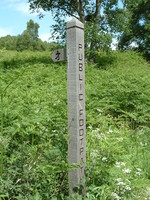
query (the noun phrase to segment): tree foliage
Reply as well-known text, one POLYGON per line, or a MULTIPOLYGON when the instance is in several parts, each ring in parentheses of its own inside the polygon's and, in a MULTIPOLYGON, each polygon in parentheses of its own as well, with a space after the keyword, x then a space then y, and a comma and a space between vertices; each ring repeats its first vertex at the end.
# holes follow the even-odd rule
POLYGON ((65 19, 67 16, 71 16, 76 18, 85 24, 85 33, 86 41, 85 39, 86 44, 86 48, 89 56, 94 58, 94 52, 98 50, 99 48, 102 49, 108 50, 110 48, 112 39, 112 34, 110 31, 110 27, 108 23, 108 19, 107 15, 104 15, 108 9, 108 8, 112 7, 118 3, 118 0, 112 0, 114 1, 106 0, 95 0, 97 1, 91 0, 70 0, 72 1, 64 0, 43 0, 29 0, 30 5, 30 9, 34 12, 36 11, 39 12, 39 17, 43 17, 43 14, 39 11, 42 10, 47 11, 51 11, 53 15, 53 17, 56 23, 52 26, 53 30, 53 36, 56 37, 59 41, 59 39, 64 41, 65 35, 66 35, 65 30, 66 28, 65 23, 66 23, 65 19))
MULTIPOLYGON (((66 16, 72 16, 78 19, 82 22, 84 22, 85 18, 85 15, 90 14, 95 14, 96 17, 98 17, 99 13, 100 3, 101 5, 101 0, 96 0, 95 4, 94 1, 90 0, 89 1, 85 0, 73 0, 69 1, 65 0, 29 0, 31 10, 34 11, 38 11, 42 8, 45 11, 50 11, 53 13, 54 17, 54 18, 58 16, 60 18, 66 16), (95 8, 96 6, 96 10, 95 8)), ((42 14, 41 15, 42 17, 42 14)))
POLYGON ((96 50, 105 46, 106 50, 110 47, 111 39, 109 44, 108 41, 108 33, 110 38, 114 33, 118 39, 119 43, 118 47, 123 50, 128 48, 135 47, 142 51, 149 53, 150 49, 150 15, 149 13, 150 9, 150 5, 149 0, 95 0, 70 0, 72 1, 64 0, 29 0, 30 8, 33 12, 38 11, 41 18, 44 15, 40 13, 41 9, 45 11, 51 11, 56 22, 53 26, 53 32, 56 37, 57 34, 57 39, 61 39, 65 37, 65 20, 66 16, 70 16, 74 17, 78 19, 85 24, 85 28, 87 29, 86 33, 88 33, 86 36, 87 40, 85 41, 87 42, 86 46, 89 47, 88 51, 96 50), (102 41, 106 41, 105 45, 102 41), (106 36, 106 38, 100 36, 106 36), (104 45, 101 45, 102 42, 104 45))
POLYGON ((149 54, 150 52, 150 4, 149 0, 136 0, 134 1, 130 0, 126 0, 125 6, 126 18, 126 29, 124 29, 122 34, 121 35, 120 39, 119 44, 120 49, 125 49, 130 48, 132 43, 133 44, 132 47, 136 48, 139 50, 149 54))
POLYGON ((8 35, 4 37, 1 37, 0 40, 0 49, 3 49, 4 48, 8 50, 16 50, 16 48, 17 36, 12 36, 8 35))
POLYGON ((31 20, 28 22, 27 23, 27 28, 18 38, 16 46, 19 51, 30 49, 31 50, 40 50, 40 41, 38 37, 39 37, 38 34, 39 24, 33 22, 35 21, 31 20))
MULTIPOLYGON (((134 0, 136 1, 128 0, 70 0, 72 1, 64 0, 29 0, 30 8, 33 12, 39 12, 39 16, 42 17, 45 15, 40 11, 51 12, 56 23, 52 26, 53 30, 53 35, 58 42, 63 41, 63 45, 65 41, 66 31, 66 25, 65 25, 67 17, 74 17, 78 19, 85 24, 85 43, 87 56, 91 58, 95 58, 95 53, 100 49, 108 51, 110 49, 113 36, 118 38, 118 48, 122 50, 131 49, 137 49, 149 55, 150 51, 150 13, 149 15, 150 7, 149 0, 134 0)), ((27 29, 20 35, 16 37, 7 36, 7 37, 0 38, 0 47, 1 49, 5 47, 7 49, 12 50, 16 49, 20 51, 28 49, 33 50, 38 50, 42 51, 50 48, 47 44, 42 42, 39 38, 38 33, 39 25, 31 20, 27 23, 27 29)))
POLYGON ((38 23, 34 23, 33 19, 32 21, 31 19, 28 23, 27 21, 27 31, 29 35, 31 40, 34 41, 38 39, 39 35, 38 36, 38 31, 39 27, 40 27, 38 23))

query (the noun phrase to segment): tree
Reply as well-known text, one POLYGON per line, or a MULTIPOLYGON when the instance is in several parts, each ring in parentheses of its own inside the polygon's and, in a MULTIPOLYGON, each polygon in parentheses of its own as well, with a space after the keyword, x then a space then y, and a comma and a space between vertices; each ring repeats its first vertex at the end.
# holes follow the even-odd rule
POLYGON ((119 40, 120 38, 119 44, 119 48, 123 50, 129 48, 134 48, 146 53, 146 54, 150 54, 150 9, 150 4, 149 0, 133 0, 135 1, 130 0, 126 0, 125 5, 126 13, 129 13, 127 14, 126 23, 126 28, 121 34, 119 40))
MULTIPOLYGON (((108 19, 106 15, 104 15, 106 9, 108 11, 108 7, 112 7, 118 3, 118 0, 69 0, 71 1, 65 0, 29 0, 30 8, 33 12, 39 12, 39 16, 42 17, 44 16, 40 12, 41 9, 45 11, 51 11, 53 15, 54 19, 56 23, 53 26, 53 33, 56 37, 57 34, 57 39, 63 39, 65 36, 65 18, 66 16, 70 16, 74 17, 78 19, 85 24, 85 28, 93 30, 93 32, 90 32, 90 40, 88 40, 88 44, 86 44, 86 48, 87 46, 92 51, 93 49, 96 50, 101 47, 99 39, 103 38, 100 35, 106 36, 108 39, 108 33, 111 37, 110 28, 108 23, 108 19)), ((102 45, 103 47, 105 46, 110 47, 111 39, 108 45, 102 45)), ((88 31, 85 32, 88 33, 88 31)), ((90 55, 93 56, 93 54, 90 55)))
POLYGON ((30 39, 30 36, 26 30, 20 35, 19 34, 16 45, 16 50, 19 51, 28 50, 32 50, 32 44, 31 46, 32 42, 30 39))
POLYGON ((27 22, 27 33, 29 34, 31 41, 37 41, 39 36, 38 33, 38 31, 39 27, 40 27, 38 23, 34 23, 34 21, 30 19, 30 20, 31 21, 27 22))
MULTIPOLYGON (((66 16, 71 16, 76 18, 82 22, 88 21, 88 22, 93 20, 93 19, 98 23, 100 16, 100 12, 101 0, 96 0, 95 4, 93 0, 69 0, 71 1, 65 0, 29 0, 30 6, 30 8, 33 12, 37 11, 37 12, 41 9, 45 11, 51 11, 53 16, 56 23, 56 24, 52 26, 54 31, 53 30, 53 35, 56 36, 57 34, 57 39, 64 39, 65 37, 65 20, 64 20, 66 16)), ((43 17, 43 15, 41 12, 38 16, 43 17)))
POLYGON ((0 49, 6 48, 8 50, 15 50, 16 48, 17 36, 12 36, 8 35, 4 37, 1 37, 0 40, 0 49))
POLYGON ((35 21, 31 20, 28 22, 27 23, 27 29, 19 36, 18 37, 17 43, 16 44, 16 48, 18 51, 29 50, 39 50, 40 45, 39 38, 38 34, 39 24, 33 22, 35 21))
MULTIPOLYGON (((69 0, 71 1, 65 0, 29 0, 30 5, 30 9, 33 11, 38 11, 42 8, 45 11, 50 11, 54 14, 54 18, 57 17, 60 19, 63 15, 63 17, 67 15, 70 16, 72 16, 78 19, 82 22, 84 23, 85 19, 87 20, 91 20, 90 19, 94 14, 95 18, 98 18, 100 14, 100 12, 101 0, 96 0, 96 3, 93 2, 95 1, 89 0, 69 0), (95 10, 93 9, 95 6, 95 10)), ((41 15, 42 17, 42 14, 41 15)))

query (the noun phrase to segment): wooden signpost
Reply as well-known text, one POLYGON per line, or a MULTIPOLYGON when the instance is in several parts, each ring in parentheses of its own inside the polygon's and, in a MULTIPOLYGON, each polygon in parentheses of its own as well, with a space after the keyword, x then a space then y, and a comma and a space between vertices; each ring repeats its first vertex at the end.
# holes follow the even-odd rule
POLYGON ((68 149, 68 158, 69 166, 76 165, 70 170, 68 175, 69 183, 70 196, 75 192, 82 194, 83 198, 85 197, 85 174, 86 152, 86 137, 86 129, 85 124, 86 126, 85 113, 85 75, 84 52, 84 25, 78 19, 74 19, 67 23, 67 50, 60 49, 53 52, 52 57, 53 61, 58 62, 66 59, 65 52, 67 52, 67 86, 68 108, 68 132, 69 136, 68 149))

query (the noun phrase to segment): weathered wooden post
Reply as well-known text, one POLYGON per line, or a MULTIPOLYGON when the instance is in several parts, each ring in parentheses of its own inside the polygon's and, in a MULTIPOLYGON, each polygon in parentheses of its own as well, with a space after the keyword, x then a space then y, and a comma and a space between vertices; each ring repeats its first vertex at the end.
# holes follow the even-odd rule
POLYGON ((61 49, 55 50, 51 56, 54 62, 58 62, 66 60, 66 50, 67 52, 67 85, 68 107, 68 131, 69 135, 68 152, 68 158, 69 166, 75 165, 75 167, 69 171, 68 177, 69 179, 69 188, 70 198, 72 195, 72 193, 76 192, 80 194, 85 198, 85 174, 86 152, 85 141, 86 137, 86 133, 85 110, 85 75, 84 52, 84 26, 78 19, 74 19, 67 23, 67 50, 61 49))
POLYGON ((70 196, 72 192, 78 192, 84 196, 85 196, 85 182, 84 184, 85 174, 86 153, 85 144, 86 131, 85 124, 86 126, 85 117, 85 75, 84 52, 84 26, 81 22, 76 19, 74 19, 67 23, 67 81, 68 103, 68 128, 69 136, 68 153, 69 167, 73 164, 77 164, 75 168, 69 171, 69 182, 70 196), (81 186, 79 191, 77 191, 77 186, 81 186))

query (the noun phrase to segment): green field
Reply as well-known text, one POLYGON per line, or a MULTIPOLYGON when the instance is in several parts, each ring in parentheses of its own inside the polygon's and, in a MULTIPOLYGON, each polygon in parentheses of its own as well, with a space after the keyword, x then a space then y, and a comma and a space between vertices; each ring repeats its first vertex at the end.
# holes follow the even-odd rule
MULTIPOLYGON (((50 58, 50 52, 24 52, 0 51, 0 124, 1 128, 0 139, 0 199, 9 200, 55 200, 68 199, 68 173, 67 150, 68 146, 67 119, 67 70, 66 63, 54 64, 50 58)), ((86 167, 86 199, 111 200, 150 200, 150 65, 142 56, 135 52, 127 51, 122 53, 116 51, 107 53, 103 52, 98 52, 96 58, 96 64, 87 63, 85 68, 86 78, 86 153, 87 160, 86 167)), ((79 196, 72 199, 83 199, 79 196)))

